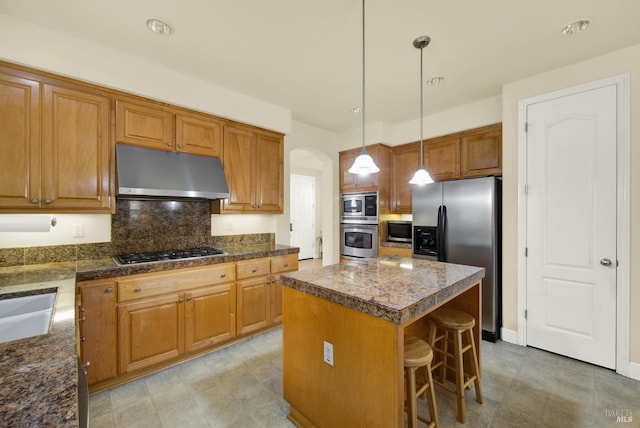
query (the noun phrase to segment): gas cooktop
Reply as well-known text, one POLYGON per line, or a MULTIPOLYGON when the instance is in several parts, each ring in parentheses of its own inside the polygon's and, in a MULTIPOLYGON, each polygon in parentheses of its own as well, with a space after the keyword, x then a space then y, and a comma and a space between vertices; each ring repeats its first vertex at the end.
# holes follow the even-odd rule
POLYGON ((222 255, 226 255, 225 251, 211 247, 203 247, 199 248, 150 252, 135 253, 123 254, 112 257, 118 265, 127 265, 165 261, 192 259, 222 255))

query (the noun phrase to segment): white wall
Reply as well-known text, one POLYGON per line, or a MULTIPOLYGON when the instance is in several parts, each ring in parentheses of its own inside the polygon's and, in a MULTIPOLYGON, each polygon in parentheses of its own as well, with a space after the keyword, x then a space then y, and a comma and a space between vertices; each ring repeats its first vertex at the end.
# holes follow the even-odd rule
MULTIPOLYGON (((505 328, 517 331, 517 280, 518 276, 517 263, 518 241, 518 135, 517 128, 518 100, 629 72, 631 77, 631 192, 630 196, 631 214, 631 260, 637 260, 637 254, 640 254, 640 215, 637 214, 640 208, 640 149, 640 122, 636 113, 640 110, 640 87, 637 83, 640 79, 640 44, 632 47, 586 61, 507 84, 503 88, 503 223, 503 321, 505 328)), ((640 312, 634 309, 640 307, 640 264, 632 262, 631 271, 630 309, 631 314, 630 327, 630 356, 632 362, 640 363, 640 312)))

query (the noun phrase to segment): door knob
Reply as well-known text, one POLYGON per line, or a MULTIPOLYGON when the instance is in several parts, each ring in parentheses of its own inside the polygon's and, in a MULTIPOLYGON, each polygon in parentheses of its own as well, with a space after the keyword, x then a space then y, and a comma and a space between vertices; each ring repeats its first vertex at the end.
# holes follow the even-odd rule
POLYGON ((612 265, 612 261, 611 260, 607 258, 604 258, 600 260, 600 264, 604 266, 608 267, 612 265))

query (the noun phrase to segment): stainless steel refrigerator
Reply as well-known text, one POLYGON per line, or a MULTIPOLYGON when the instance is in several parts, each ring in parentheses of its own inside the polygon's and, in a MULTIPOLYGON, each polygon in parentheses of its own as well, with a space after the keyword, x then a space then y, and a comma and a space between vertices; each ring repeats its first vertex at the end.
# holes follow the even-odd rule
POLYGON ((482 285, 482 321, 483 339, 495 342, 499 337, 502 322, 501 315, 501 209, 502 183, 500 178, 494 177, 479 178, 439 182, 420 186, 414 184, 412 192, 414 239, 413 257, 418 258, 427 258, 452 263, 484 267, 486 272, 482 285))

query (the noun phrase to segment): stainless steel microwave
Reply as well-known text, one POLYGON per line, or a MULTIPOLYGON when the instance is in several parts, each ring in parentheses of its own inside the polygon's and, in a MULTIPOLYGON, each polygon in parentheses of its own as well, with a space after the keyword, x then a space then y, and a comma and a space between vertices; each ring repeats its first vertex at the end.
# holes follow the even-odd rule
POLYGON ((387 235, 386 240, 393 242, 412 243, 412 221, 387 221, 387 235))
POLYGON ((359 193, 345 193, 341 194, 341 206, 340 221, 344 224, 378 224, 378 192, 361 192, 359 193))

